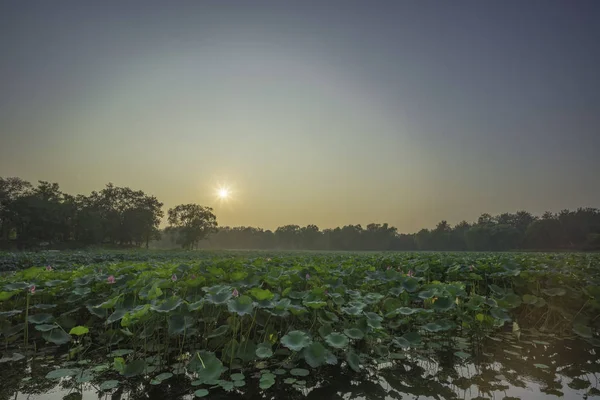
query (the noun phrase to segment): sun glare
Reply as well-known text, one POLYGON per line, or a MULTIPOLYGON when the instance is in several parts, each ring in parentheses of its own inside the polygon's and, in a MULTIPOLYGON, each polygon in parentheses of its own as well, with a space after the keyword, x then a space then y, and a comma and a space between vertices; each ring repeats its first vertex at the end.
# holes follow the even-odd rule
POLYGON ((218 190, 218 197, 221 199, 226 199, 228 198, 230 194, 228 189, 226 188, 221 188, 219 189, 218 190))

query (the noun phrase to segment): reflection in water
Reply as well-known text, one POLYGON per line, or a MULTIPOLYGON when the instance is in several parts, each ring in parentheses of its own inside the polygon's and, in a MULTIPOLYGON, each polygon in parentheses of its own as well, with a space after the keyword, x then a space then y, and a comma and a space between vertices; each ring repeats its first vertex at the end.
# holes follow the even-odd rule
MULTIPOLYGON (((415 399, 540 399, 560 396, 566 399, 580 399, 600 395, 600 361, 594 349, 587 343, 576 340, 554 340, 550 344, 524 335, 519 342, 508 334, 487 341, 480 347, 475 360, 463 361, 452 350, 431 352, 424 350, 365 374, 358 375, 332 367, 307 377, 293 386, 282 381, 290 375, 279 376, 277 384, 267 391, 259 390, 257 377, 247 376, 248 384, 240 390, 227 393, 220 389, 212 389, 208 398, 221 400, 245 399, 370 400, 415 399)), ((193 399, 194 388, 190 386, 190 379, 185 375, 177 375, 157 386, 131 379, 128 387, 122 386, 109 394, 98 392, 99 381, 77 384, 70 379, 57 384, 43 378, 55 366, 47 357, 39 356, 30 362, 16 362, 0 371, 0 399, 60 400, 93 399, 119 400, 124 399, 193 399)))

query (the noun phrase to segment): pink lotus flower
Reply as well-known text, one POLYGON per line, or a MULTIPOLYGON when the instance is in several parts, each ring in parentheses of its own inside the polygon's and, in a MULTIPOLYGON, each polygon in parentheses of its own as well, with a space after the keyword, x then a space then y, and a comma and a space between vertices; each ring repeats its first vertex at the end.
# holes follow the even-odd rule
POLYGON ((232 294, 233 297, 238 297, 239 295, 239 294, 238 290, 234 288, 232 294))
POLYGON ((193 274, 189 277, 193 280, 194 280, 198 277, 194 274, 193 274))
POLYGON ((177 281, 177 277, 176 274, 173 274, 171 278, 171 279, 173 282, 177 281))
POLYGON ((36 287, 34 284, 32 287, 31 285, 30 292, 33 296, 34 293, 35 295, 36 287))
POLYGON ((308 280, 310 279, 310 274, 307 273, 305 277, 307 281, 308 280))
POLYGON ((407 274, 407 276, 412 277, 414 276, 414 272, 411 270, 409 270, 407 274))
POLYGON ((113 275, 109 275, 111 276, 108 276, 107 280, 108 284, 114 284, 115 282, 115 277, 113 275))
POLYGON ((50 266, 46 266, 46 271, 51 271, 54 269, 50 266))

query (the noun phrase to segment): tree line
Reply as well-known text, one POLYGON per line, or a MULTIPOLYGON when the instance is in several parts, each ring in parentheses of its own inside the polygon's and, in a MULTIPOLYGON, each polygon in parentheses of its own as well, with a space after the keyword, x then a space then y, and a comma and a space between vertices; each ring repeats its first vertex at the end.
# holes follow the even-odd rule
POLYGON ((0 178, 0 241, 2 247, 23 249, 50 246, 54 248, 73 248, 98 245, 167 248, 178 246, 186 249, 199 248, 230 249, 369 250, 435 250, 458 251, 551 250, 600 250, 600 210, 593 208, 580 208, 574 211, 564 210, 557 213, 547 212, 538 217, 526 211, 496 215, 483 214, 474 222, 463 221, 453 226, 446 221, 440 221, 434 229, 423 229, 413 234, 398 233, 396 228, 387 224, 350 225, 322 230, 315 225, 285 225, 272 230, 250 227, 218 227, 217 220, 211 208, 195 204, 182 204, 167 210, 167 226, 164 230, 159 227, 164 216, 163 203, 139 190, 117 187, 110 183, 100 191, 93 191, 89 196, 81 195, 72 196, 61 191, 58 184, 41 181, 35 186, 19 178, 0 178))
MULTIPOLYGON (((39 247, 72 248, 91 246, 148 247, 151 241, 159 240, 162 233, 160 226, 164 213, 162 209, 163 205, 156 197, 147 194, 140 190, 133 190, 127 187, 117 187, 110 183, 100 191, 93 191, 89 196, 81 195, 74 196, 62 192, 58 184, 41 181, 35 186, 26 181, 16 177, 4 178, 0 177, 0 241, 4 248, 30 249, 39 247)), ((194 204, 183 204, 168 210, 168 227, 166 231, 176 244, 184 248, 197 247, 200 240, 216 230, 217 225, 216 218, 210 208, 194 204)))

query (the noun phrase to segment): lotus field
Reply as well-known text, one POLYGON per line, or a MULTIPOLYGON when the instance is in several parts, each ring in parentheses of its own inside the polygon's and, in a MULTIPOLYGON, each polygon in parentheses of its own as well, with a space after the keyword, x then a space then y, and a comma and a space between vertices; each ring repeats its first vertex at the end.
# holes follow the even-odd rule
POLYGON ((588 254, 493 253, 231 253, 148 253, 142 257, 105 257, 100 261, 69 264, 60 258, 70 257, 59 252, 36 266, 14 268, 0 277, 0 337, 4 344, 0 363, 13 363, 39 359, 39 355, 56 355, 62 362, 46 374, 46 380, 67 380, 75 383, 94 382, 98 390, 109 392, 141 380, 154 385, 168 384, 175 374, 190 377, 190 393, 200 398, 216 391, 243 391, 248 384, 267 391, 275 385, 289 385, 300 389, 323 368, 340 368, 352 373, 366 373, 385 363, 402 363, 409 359, 434 357, 435 352, 447 351, 460 363, 486 352, 485 341, 507 332, 534 337, 533 343, 543 343, 550 338, 577 338, 600 346, 600 255, 588 254))

